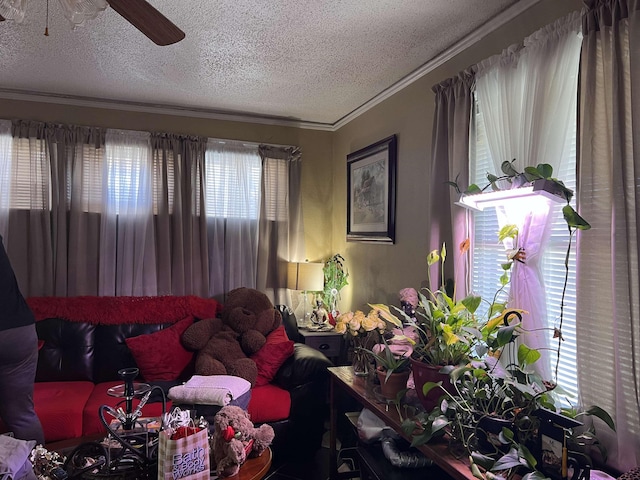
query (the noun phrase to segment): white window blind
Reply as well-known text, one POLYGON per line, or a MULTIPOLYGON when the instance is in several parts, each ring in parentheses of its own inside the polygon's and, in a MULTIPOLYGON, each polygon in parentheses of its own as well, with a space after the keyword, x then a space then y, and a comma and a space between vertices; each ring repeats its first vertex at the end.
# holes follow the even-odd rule
POLYGON ((11 179, 12 151, 11 122, 6 120, 0 120, 0 209, 5 209, 9 207, 9 203, 11 187, 11 179))
POLYGON ((288 187, 289 184, 288 161, 283 159, 267 159, 264 166, 265 204, 265 212, 267 220, 272 221, 285 221, 288 217, 289 204, 288 187))
POLYGON ((46 143, 44 139, 14 138, 12 146, 13 154, 11 172, 11 190, 10 209, 51 209, 50 171, 43 167, 48 164, 46 143))
MULTIPOLYGON (((473 216, 473 246, 472 291, 482 297, 491 300, 500 286, 499 278, 503 272, 500 266, 506 259, 504 247, 497 242, 498 222, 495 208, 489 208, 482 212, 476 212, 473 216)), ((561 300, 565 274, 565 259, 569 236, 567 226, 561 214, 562 203, 554 207, 554 219, 551 239, 543 258, 542 267, 547 303, 547 316, 550 328, 559 326, 561 300)), ((565 340, 562 345, 557 380, 569 402, 576 402, 578 393, 576 370, 576 329, 575 243, 569 261, 569 278, 565 295, 562 333, 565 340)), ((482 187, 487 184, 487 173, 502 175, 495 168, 489 152, 482 113, 477 103, 474 105, 475 137, 470 140, 475 143, 470 161, 470 181, 482 187)), ((565 160, 561 171, 555 171, 554 176, 562 180, 567 187, 575 191, 576 183, 576 127, 574 123, 569 148, 564 152, 565 160)), ((555 371, 557 340, 553 338, 550 345, 554 351, 549 353, 552 369, 555 371)), ((507 299, 508 287, 501 300, 507 299)))
POLYGON ((260 183, 262 171, 261 159, 258 153, 257 147, 212 140, 208 142, 205 158, 205 201, 206 215, 210 217, 248 219, 255 220, 259 219, 260 201, 260 183))

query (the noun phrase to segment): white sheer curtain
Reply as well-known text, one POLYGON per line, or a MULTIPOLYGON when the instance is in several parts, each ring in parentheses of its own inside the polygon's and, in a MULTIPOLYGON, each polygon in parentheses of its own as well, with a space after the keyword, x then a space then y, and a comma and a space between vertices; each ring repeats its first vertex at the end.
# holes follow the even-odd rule
POLYGON ((222 299, 224 293, 241 286, 256 288, 258 244, 258 220, 260 212, 260 187, 262 168, 256 145, 245 145, 239 142, 222 141, 210 139, 208 143, 205 158, 205 204, 209 242, 210 295, 222 299))
POLYGON ((0 120, 0 236, 6 239, 8 228, 9 202, 10 198, 11 188, 10 174, 11 170, 12 154, 11 121, 7 120, 0 120))
POLYGON ((638 217, 640 205, 640 56, 640 0, 588 0, 584 20, 584 41, 581 65, 579 191, 580 213, 591 223, 592 229, 579 238, 578 261, 578 368, 577 372, 583 404, 597 404, 613 415, 617 429, 614 433, 600 423, 596 425, 599 437, 608 448, 610 463, 624 472, 640 463, 640 225, 638 217))
POLYGON ((102 215, 100 241, 100 272, 99 295, 128 295, 132 296, 153 295, 157 294, 156 263, 153 218, 152 177, 152 159, 149 133, 114 130, 107 130, 106 141, 103 183, 104 210, 102 215))
MULTIPOLYGON (((527 166, 548 163, 552 165, 556 174, 562 167, 562 162, 570 153, 570 132, 576 122, 577 78, 581 40, 580 33, 580 14, 576 12, 542 29, 525 39, 524 46, 512 46, 500 55, 489 58, 479 64, 476 76, 477 100, 484 119, 489 148, 495 167, 494 173, 499 174, 502 162, 516 159, 515 166, 520 172, 527 166)), ((532 348, 548 349, 550 335, 542 329, 548 326, 544 285, 540 268, 543 253, 550 236, 553 215, 549 215, 550 205, 544 204, 537 208, 528 210, 528 206, 513 205, 499 213, 500 223, 517 223, 520 233, 517 246, 526 249, 527 264, 517 263, 512 273, 510 306, 528 311, 522 322, 527 332, 523 341, 532 348)), ((549 357, 544 355, 544 360, 535 364, 544 379, 552 379, 549 357)), ((557 212, 561 207, 553 207, 557 212)))

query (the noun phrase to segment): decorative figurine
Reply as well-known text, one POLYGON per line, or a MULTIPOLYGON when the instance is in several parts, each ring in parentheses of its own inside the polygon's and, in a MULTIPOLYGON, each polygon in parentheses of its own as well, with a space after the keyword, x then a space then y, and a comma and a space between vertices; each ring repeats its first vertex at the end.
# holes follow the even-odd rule
POLYGON ((329 315, 327 311, 324 307, 323 303, 321 299, 316 299, 316 307, 313 311, 311 315, 311 320, 312 324, 320 327, 324 327, 329 325, 329 315))

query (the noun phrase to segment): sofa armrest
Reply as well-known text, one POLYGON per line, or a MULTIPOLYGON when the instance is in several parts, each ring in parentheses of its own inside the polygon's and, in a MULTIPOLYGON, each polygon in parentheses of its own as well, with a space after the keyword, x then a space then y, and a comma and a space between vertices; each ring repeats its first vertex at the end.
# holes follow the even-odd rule
POLYGON ((277 373, 274 379, 275 384, 287 390, 291 390, 300 385, 311 382, 323 382, 328 376, 327 368, 333 365, 331 361, 321 352, 301 343, 294 343, 294 352, 280 368, 277 373))

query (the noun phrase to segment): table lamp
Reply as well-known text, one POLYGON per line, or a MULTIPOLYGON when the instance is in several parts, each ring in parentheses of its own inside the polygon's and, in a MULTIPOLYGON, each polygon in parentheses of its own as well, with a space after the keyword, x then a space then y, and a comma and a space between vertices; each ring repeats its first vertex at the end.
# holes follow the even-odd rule
POLYGON ((298 327, 306 327, 309 323, 310 311, 308 307, 308 302, 307 293, 322 291, 324 287, 324 280, 323 263, 297 262, 290 262, 288 265, 288 275, 287 288, 294 290, 303 291, 303 297, 304 311, 301 319, 298 315, 298 327))

